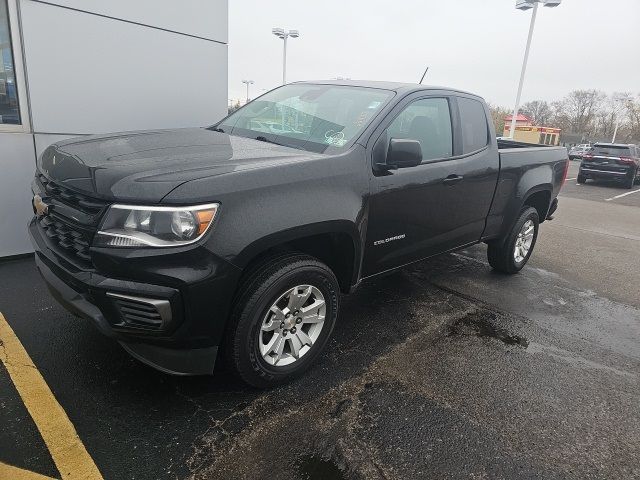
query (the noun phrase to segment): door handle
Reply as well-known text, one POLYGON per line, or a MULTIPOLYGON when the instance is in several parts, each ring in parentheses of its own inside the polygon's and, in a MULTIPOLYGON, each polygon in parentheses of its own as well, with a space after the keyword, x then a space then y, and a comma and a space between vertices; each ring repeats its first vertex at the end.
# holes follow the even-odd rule
POLYGON ((442 183, 449 186, 452 185, 456 184, 463 180, 463 176, 458 175, 454 174, 451 174, 444 179, 442 183))

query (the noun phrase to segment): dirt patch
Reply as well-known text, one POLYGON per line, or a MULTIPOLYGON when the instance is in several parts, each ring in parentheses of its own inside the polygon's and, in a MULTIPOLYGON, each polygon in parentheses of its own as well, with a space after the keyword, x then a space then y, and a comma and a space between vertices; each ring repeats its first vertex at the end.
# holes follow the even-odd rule
POLYGON ((515 345, 526 348, 528 347, 529 343, 527 339, 518 335, 513 334, 495 324, 497 317, 496 313, 484 310, 478 310, 458 319, 448 327, 448 331, 447 336, 466 336, 473 335, 479 337, 487 337, 496 339, 507 345, 515 345))

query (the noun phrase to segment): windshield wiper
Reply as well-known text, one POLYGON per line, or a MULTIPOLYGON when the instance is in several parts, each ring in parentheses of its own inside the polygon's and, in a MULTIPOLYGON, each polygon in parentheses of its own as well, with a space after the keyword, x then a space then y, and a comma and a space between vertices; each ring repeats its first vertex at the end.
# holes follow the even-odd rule
POLYGON ((282 146, 288 146, 281 143, 276 142, 272 140, 270 140, 263 136, 258 136, 254 139, 260 141, 277 145, 282 146))
POLYGON ((225 133, 223 129, 218 127, 217 127, 213 126, 215 127, 210 127, 210 130, 221 133, 225 133))

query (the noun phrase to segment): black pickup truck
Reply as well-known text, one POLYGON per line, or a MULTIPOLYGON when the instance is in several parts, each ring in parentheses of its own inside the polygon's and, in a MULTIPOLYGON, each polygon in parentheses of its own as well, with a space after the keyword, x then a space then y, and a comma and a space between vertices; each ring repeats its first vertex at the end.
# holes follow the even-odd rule
POLYGON ((350 292, 363 280, 432 256, 482 242, 488 244, 488 263, 497 271, 514 274, 526 264, 534 248, 540 224, 553 214, 568 167, 567 149, 497 141, 486 103, 475 95, 450 89, 381 82, 315 82, 291 84, 272 90, 211 127, 91 136, 53 144, 41 154, 32 186, 34 215, 29 227, 39 269, 55 298, 71 312, 91 320, 106 334, 118 340, 131 355, 163 371, 176 374, 211 374, 219 352, 242 380, 262 388, 281 383, 305 371, 321 353, 337 320, 340 294, 350 292))

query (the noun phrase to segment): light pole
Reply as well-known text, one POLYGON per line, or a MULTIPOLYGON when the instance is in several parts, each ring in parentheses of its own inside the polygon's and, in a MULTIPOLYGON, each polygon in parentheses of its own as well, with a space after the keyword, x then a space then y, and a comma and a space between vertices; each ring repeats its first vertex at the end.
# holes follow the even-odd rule
POLYGON ((283 40, 284 44, 283 51, 283 85, 286 84, 286 70, 287 48, 287 40, 289 37, 294 38, 299 38, 299 30, 292 30, 286 31, 281 28, 273 28, 271 33, 283 40))
POLYGON ((510 130, 510 138, 513 139, 514 137, 517 118, 519 111, 521 97, 529 54, 532 40, 539 3, 543 3, 547 7, 554 7, 559 6, 562 0, 516 0, 516 8, 520 10, 526 10, 533 9, 525 52, 521 73, 516 99, 510 130))
POLYGON ((250 85, 256 83, 252 80, 242 80, 242 84, 246 84, 246 103, 248 103, 250 98, 249 95, 249 87, 250 85))
POLYGON ((620 107, 620 108, 615 109, 616 121, 613 136, 611 143, 615 143, 620 123, 620 119, 621 115, 620 114, 624 107, 626 102, 624 98, 616 98, 615 101, 620 107))

